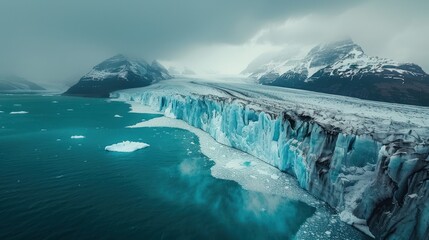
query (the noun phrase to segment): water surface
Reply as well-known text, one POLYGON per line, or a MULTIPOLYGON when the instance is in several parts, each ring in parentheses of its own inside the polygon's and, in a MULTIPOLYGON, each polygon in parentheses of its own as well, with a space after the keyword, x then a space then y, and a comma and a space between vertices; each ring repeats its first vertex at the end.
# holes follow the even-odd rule
POLYGON ((126 104, 98 99, 76 98, 53 96, 0 95, 0 173, 0 239, 236 239, 291 239, 305 221, 315 213, 315 208, 303 202, 266 194, 244 190, 236 182, 212 178, 210 168, 214 163, 200 153, 197 136, 185 130, 165 128, 148 128, 130 129, 124 127, 158 116, 146 114, 129 113, 129 108, 126 104), (106 152, 103 147, 125 140, 147 142, 151 147, 131 153, 106 152), (75 135, 86 136, 81 139, 71 139, 75 135), (26 110, 27 114, 8 114, 26 110))

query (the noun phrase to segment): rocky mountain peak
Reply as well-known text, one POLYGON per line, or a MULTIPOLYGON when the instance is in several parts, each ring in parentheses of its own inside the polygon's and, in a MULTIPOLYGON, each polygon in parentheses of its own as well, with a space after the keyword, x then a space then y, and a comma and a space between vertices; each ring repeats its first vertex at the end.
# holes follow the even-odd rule
POLYGON ((144 59, 138 58, 133 58, 122 54, 118 54, 98 64, 89 72, 82 77, 78 83, 70 88, 65 94, 68 95, 91 96, 104 97, 108 97, 110 92, 117 90, 129 88, 142 87, 163 80, 170 79, 171 77, 166 69, 157 61, 153 61, 152 64, 148 64, 144 59))

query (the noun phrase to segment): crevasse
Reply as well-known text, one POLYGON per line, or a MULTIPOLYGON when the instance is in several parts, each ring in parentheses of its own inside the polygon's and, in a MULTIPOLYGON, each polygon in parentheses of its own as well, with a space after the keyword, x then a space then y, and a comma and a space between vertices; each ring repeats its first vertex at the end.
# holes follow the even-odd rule
POLYGON ((250 106, 230 98, 208 95, 194 95, 164 94, 150 91, 132 92, 114 92, 111 96, 130 101, 136 101, 149 106, 169 117, 180 119, 195 127, 202 129, 219 142, 251 154, 272 165, 296 177, 301 187, 305 189, 337 210, 343 220, 378 238, 395 239, 428 239, 429 233, 429 173, 429 147, 426 139, 421 139, 416 133, 411 131, 407 134, 393 134, 383 138, 376 137, 369 134, 364 135, 346 134, 335 128, 330 128, 319 124, 311 118, 301 116, 291 111, 274 113, 257 110, 250 106))

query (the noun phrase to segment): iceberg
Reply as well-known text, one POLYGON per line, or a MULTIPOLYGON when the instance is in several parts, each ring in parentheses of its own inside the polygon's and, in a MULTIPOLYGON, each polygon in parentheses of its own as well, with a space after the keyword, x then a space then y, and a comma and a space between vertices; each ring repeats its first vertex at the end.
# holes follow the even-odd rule
POLYGON ((74 135, 69 138, 74 139, 82 139, 86 137, 82 135, 81 135, 74 135))
POLYGON ((26 114, 29 112, 25 111, 14 111, 10 112, 10 114, 26 114))
POLYGON ((111 97, 148 106, 168 117, 181 120, 207 133, 218 142, 250 154, 283 171, 296 177, 300 186, 316 197, 326 202, 340 214, 341 219, 375 238, 408 239, 425 239, 429 230, 429 128, 429 109, 422 107, 367 101, 358 99, 290 89, 286 89, 240 83, 221 83, 179 79, 175 79, 143 88, 124 90, 112 93, 111 97))
POLYGON ((134 151, 148 147, 150 145, 142 142, 140 142, 124 141, 119 143, 118 143, 107 146, 105 148, 106 151, 121 152, 134 152, 134 151))

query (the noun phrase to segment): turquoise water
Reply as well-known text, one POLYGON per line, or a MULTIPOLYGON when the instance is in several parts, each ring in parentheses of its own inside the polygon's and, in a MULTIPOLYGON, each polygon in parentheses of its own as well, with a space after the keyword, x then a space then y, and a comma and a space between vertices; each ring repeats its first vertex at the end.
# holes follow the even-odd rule
POLYGON ((314 214, 315 208, 301 202, 245 190, 235 182, 212 178, 210 168, 214 163, 201 154, 199 150, 198 139, 195 135, 185 130, 164 128, 124 128, 142 120, 157 117, 156 115, 129 113, 129 106, 123 103, 106 101, 101 99, 75 98, 56 96, 14 96, 0 95, 0 141, 0 239, 291 239, 305 220, 314 214), (149 143, 150 147, 131 153, 106 152, 103 147, 126 140, 149 143), (14 111, 27 111, 27 114, 8 114, 14 111), (70 139, 74 135, 84 135, 84 139, 70 139), (117 113, 123 118, 115 118, 117 113))

